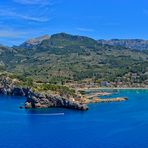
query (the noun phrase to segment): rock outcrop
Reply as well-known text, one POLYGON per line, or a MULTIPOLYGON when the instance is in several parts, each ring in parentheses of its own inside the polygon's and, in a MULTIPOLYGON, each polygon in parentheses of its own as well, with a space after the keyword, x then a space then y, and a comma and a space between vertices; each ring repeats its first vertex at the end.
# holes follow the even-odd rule
POLYGON ((25 107, 26 109, 31 108, 42 108, 57 107, 73 109, 80 110, 88 110, 88 109, 87 105, 85 105, 70 99, 62 97, 63 96, 55 96, 50 94, 38 93, 33 92, 31 89, 27 88, 18 87, 13 84, 12 85, 12 81, 4 79, 0 80, 0 94, 16 96, 25 96, 27 99, 25 105, 25 107))
POLYGON ((29 40, 25 42, 18 47, 23 48, 25 48, 30 49, 35 46, 39 46, 37 45, 41 44, 42 41, 50 39, 50 36, 48 35, 45 35, 35 38, 29 40))
MULTIPOLYGON (((90 97, 82 100, 80 100, 72 99, 58 95, 56 95, 40 92, 42 93, 38 93, 34 92, 29 88, 18 87, 14 85, 13 81, 11 79, 7 78, 8 79, 0 79, 0 94, 16 96, 23 96, 27 98, 24 106, 26 109, 35 108, 49 108, 51 107, 66 108, 80 110, 88 110, 88 108, 87 104, 92 103, 96 103, 115 102, 119 102, 128 100, 128 98, 122 97, 114 98, 102 99, 94 97, 94 95, 88 96, 90 97)), ((22 108, 22 107, 23 106, 19 107, 22 108)))
POLYGON ((57 95, 57 96, 46 94, 37 94, 36 92, 36 94, 30 91, 28 94, 26 103, 25 104, 25 108, 42 108, 57 107, 67 108, 71 109, 84 110, 88 110, 88 107, 85 105, 78 102, 74 101, 71 100, 57 95))

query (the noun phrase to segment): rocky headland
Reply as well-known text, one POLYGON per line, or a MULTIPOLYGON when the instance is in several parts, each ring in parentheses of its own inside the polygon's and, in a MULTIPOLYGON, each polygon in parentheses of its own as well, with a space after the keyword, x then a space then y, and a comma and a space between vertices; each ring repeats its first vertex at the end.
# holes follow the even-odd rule
POLYGON ((4 79, 1 79, 0 82, 0 94, 15 96, 23 96, 27 98, 24 106, 26 109, 31 108, 42 108, 57 107, 73 109, 80 110, 88 110, 88 109, 87 105, 80 103, 70 99, 66 98, 63 97, 58 95, 54 95, 43 93, 37 93, 32 91, 32 89, 28 88, 19 87, 15 85, 15 82, 8 78, 4 79))
POLYGON ((22 96, 26 97, 26 101, 24 105, 19 108, 23 108, 29 109, 34 108, 48 108, 52 107, 65 108, 79 110, 88 110, 88 104, 92 103, 96 103, 115 102, 119 102, 128 100, 128 99, 123 97, 121 98, 117 98, 101 99, 97 97, 98 95, 98 93, 92 94, 94 95, 89 95, 89 97, 86 95, 83 96, 79 94, 79 98, 77 95, 77 98, 70 97, 62 96, 58 94, 54 94, 45 92, 36 92, 32 90, 32 89, 28 87, 24 87, 16 85, 18 82, 18 80, 9 78, 10 77, 5 77, 7 78, 0 78, 0 94, 14 96, 22 96))

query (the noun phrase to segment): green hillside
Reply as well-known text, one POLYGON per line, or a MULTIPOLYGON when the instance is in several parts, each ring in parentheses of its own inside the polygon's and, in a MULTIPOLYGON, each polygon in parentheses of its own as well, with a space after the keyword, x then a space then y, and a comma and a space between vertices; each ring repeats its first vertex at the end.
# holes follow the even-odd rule
POLYGON ((30 45, 25 46, 26 43, 24 43, 18 47, 16 46, 8 50, 4 50, 0 55, 1 63, 1 69, 26 77, 31 78, 37 81, 49 82, 54 83, 58 82, 62 83, 66 81, 72 80, 79 81, 89 78, 96 82, 105 81, 113 82, 118 80, 123 81, 131 81, 132 74, 136 74, 137 77, 133 81, 137 83, 142 83, 148 79, 147 75, 148 69, 148 54, 146 51, 134 50, 123 47, 119 47, 108 45, 104 45, 93 39, 87 37, 79 36, 75 36, 63 33, 59 33, 51 36, 50 38, 44 40, 40 43, 34 45, 30 43, 30 45))

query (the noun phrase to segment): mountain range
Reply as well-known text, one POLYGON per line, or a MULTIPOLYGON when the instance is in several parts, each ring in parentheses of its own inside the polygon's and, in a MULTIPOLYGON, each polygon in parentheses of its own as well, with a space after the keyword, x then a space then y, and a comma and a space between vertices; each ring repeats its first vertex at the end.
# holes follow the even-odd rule
POLYGON ((147 80, 148 64, 148 53, 147 51, 148 41, 140 40, 112 40, 108 41, 102 40, 96 40, 88 37, 68 34, 64 33, 59 33, 50 36, 46 35, 33 39, 27 41, 18 46, 9 47, 0 45, 0 71, 6 71, 11 72, 15 74, 34 79, 34 80, 55 83, 65 81, 70 81, 74 80, 77 81, 81 81, 89 78, 95 81, 112 81, 110 82, 119 81, 125 81, 125 79, 131 79, 130 74, 136 74, 137 76, 136 80, 132 80, 140 83, 147 80))
POLYGON ((98 43, 103 44, 111 45, 115 46, 119 46, 126 47, 131 49, 144 50, 148 50, 148 40, 136 39, 112 39, 110 40, 98 40, 98 43))

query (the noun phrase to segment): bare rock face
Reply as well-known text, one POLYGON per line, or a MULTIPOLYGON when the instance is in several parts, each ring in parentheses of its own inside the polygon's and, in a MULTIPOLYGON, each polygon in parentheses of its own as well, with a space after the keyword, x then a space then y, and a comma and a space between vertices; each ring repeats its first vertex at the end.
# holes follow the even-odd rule
POLYGON ((57 107, 73 109, 80 110, 88 110, 88 107, 85 105, 75 101, 72 101, 67 98, 62 97, 60 96, 56 96, 49 94, 38 93, 34 93, 31 89, 27 88, 16 87, 16 86, 12 84, 12 81, 9 81, 5 79, 1 79, 3 80, 0 80, 0 94, 15 96, 25 96, 27 99, 25 104, 25 108, 27 109, 32 108, 42 108, 57 107))
POLYGON ((88 110, 88 109, 87 105, 81 104, 77 102, 73 101, 71 101, 68 99, 64 98, 60 96, 56 96, 44 94, 37 94, 30 92, 29 92, 25 106, 25 108, 42 108, 57 107, 73 109, 82 110, 88 110))
POLYGON ((50 36, 49 35, 45 35, 43 36, 42 36, 32 39, 29 40, 20 45, 21 48, 33 48, 31 47, 36 46, 40 44, 41 42, 45 40, 50 39, 50 36))
POLYGON ((31 109, 32 107, 31 101, 30 103, 28 102, 25 103, 25 108, 27 109, 31 109))
POLYGON ((15 96, 27 96, 28 94, 29 88, 24 88, 15 86, 12 81, 11 79, 7 78, 8 79, 3 78, 1 79, 0 80, 0 94, 8 95, 15 96))

